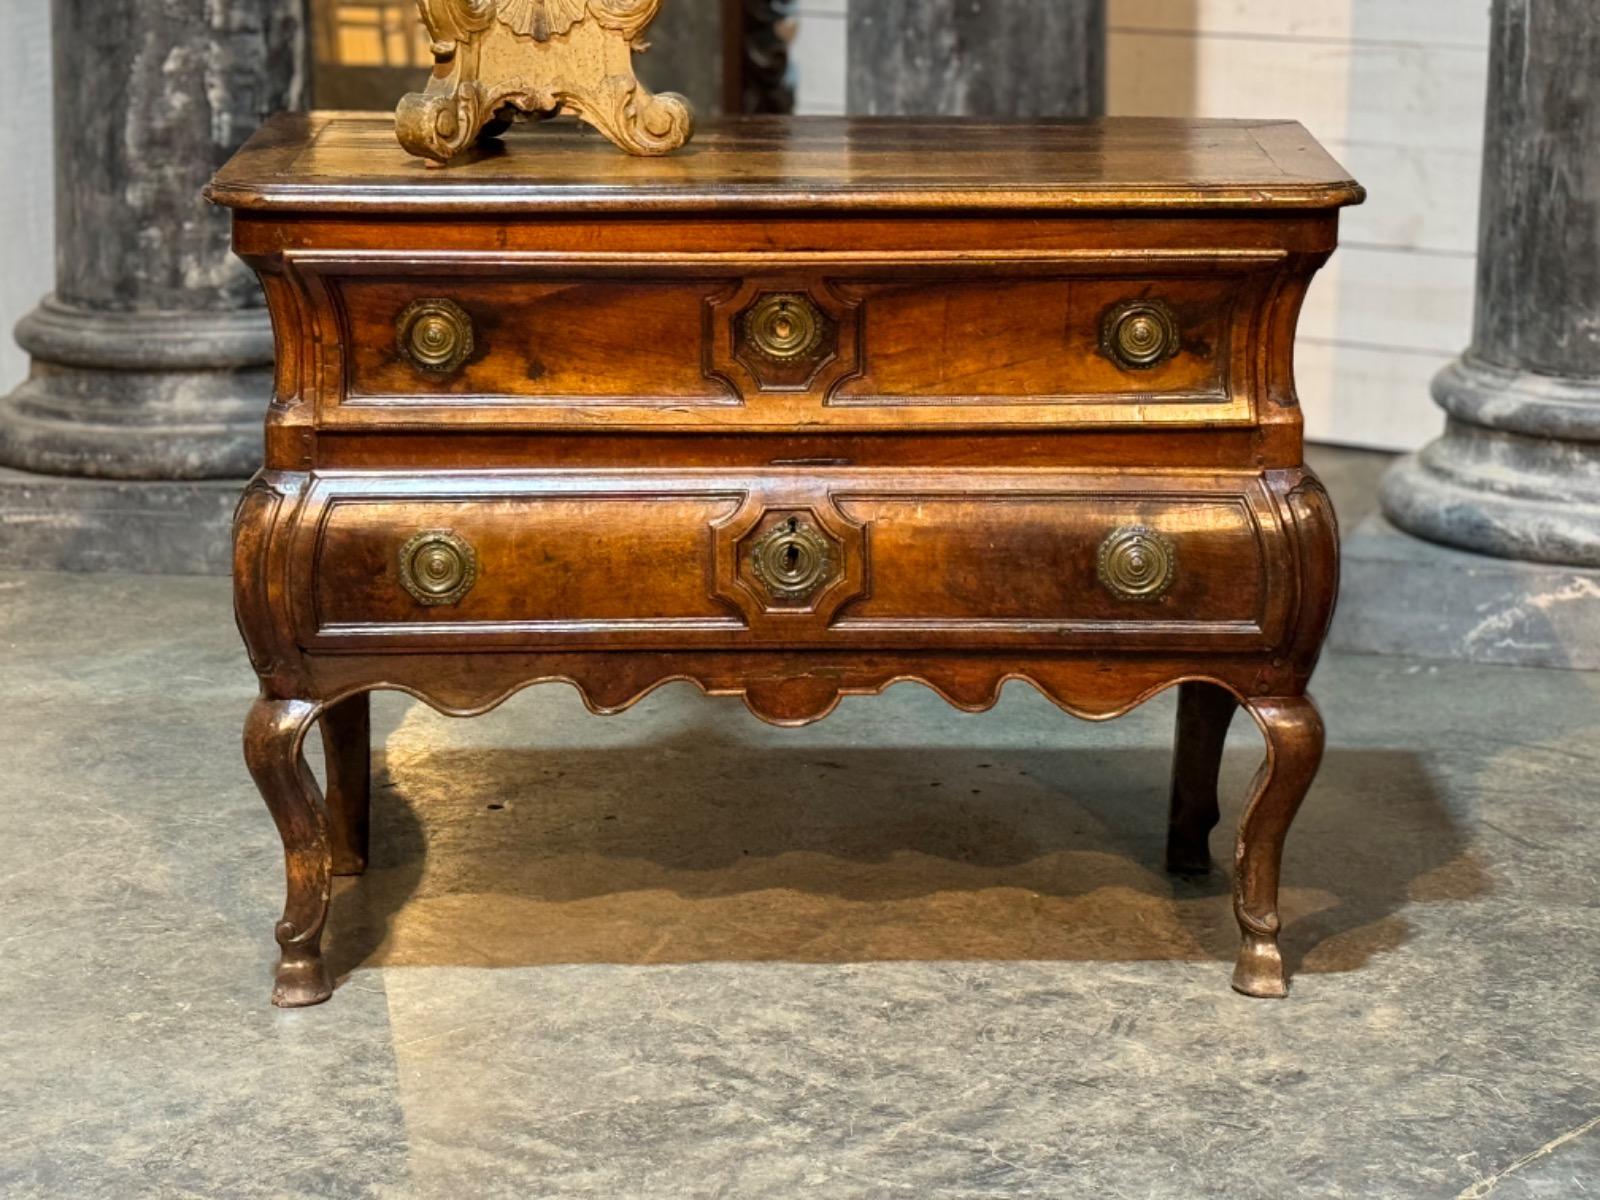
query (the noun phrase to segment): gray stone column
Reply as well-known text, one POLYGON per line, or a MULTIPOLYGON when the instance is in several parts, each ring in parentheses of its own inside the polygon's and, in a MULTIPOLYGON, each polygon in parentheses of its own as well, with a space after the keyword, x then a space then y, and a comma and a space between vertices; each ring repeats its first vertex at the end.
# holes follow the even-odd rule
MULTIPOLYGON (((259 463, 262 414, 270 392, 271 334, 258 284, 229 251, 228 214, 208 208, 199 193, 212 173, 271 111, 301 106, 307 71, 303 0, 54 0, 52 9, 57 288, 17 327, 17 339, 33 358, 30 379, 0 403, 0 462, 34 474, 126 480, 197 480, 248 476, 259 463)), ((9 84, 10 103, 25 104, 34 80, 9 84)))
POLYGON ((1105 98, 1105 0, 855 0, 849 0, 848 110, 863 115, 1091 116, 1103 113, 1105 98))
POLYGON ((1600 567, 1600 8, 1592 3, 1494 0, 1475 324, 1472 348, 1434 380, 1434 398, 1448 416, 1444 436, 1391 470, 1382 488, 1383 510, 1394 524, 1417 536, 1482 554, 1538 562, 1600 567))

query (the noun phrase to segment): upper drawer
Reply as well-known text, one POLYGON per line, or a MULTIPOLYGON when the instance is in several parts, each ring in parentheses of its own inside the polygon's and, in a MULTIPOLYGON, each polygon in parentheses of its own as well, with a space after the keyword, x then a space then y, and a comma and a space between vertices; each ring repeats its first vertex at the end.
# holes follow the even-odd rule
POLYGON ((1275 255, 1235 255, 1223 262, 1163 261, 1159 255, 1075 262, 949 263, 719 271, 708 265, 564 268, 496 262, 381 264, 316 257, 293 260, 320 334, 319 420, 326 426, 656 427, 795 430, 1056 425, 1243 424, 1251 421, 1251 333, 1273 290, 1275 255))

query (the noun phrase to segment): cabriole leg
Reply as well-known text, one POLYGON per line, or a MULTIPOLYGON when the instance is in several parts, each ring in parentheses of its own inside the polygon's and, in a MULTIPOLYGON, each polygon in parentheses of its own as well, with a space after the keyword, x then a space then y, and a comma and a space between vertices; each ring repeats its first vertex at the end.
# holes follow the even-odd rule
POLYGON ((324 747, 328 785, 326 795, 334 875, 344 876, 360 875, 365 871, 369 855, 370 800, 370 694, 361 692, 325 708, 319 719, 324 747))
POLYGON ((246 720, 244 743, 246 763, 278 827, 285 851, 287 890, 284 914, 275 931, 281 950, 271 1002, 281 1007, 299 1007, 323 1002, 332 995, 331 980, 322 958, 321 939, 331 895, 332 860, 328 822, 314 778, 303 757, 303 743, 319 706, 308 701, 259 698, 246 720))
POLYGON ((1217 788, 1226 735, 1239 704, 1231 692, 1212 683, 1193 681, 1180 684, 1166 860, 1169 872, 1197 876, 1211 871, 1209 835, 1220 819, 1217 788))
POLYGON ((1310 697, 1250 700, 1247 706, 1268 742, 1266 758, 1256 774, 1251 794, 1241 821, 1235 858, 1234 907, 1243 938, 1233 978, 1233 988, 1249 996, 1276 998, 1288 994, 1278 939, 1280 924, 1278 908, 1279 877, 1285 837, 1321 762, 1324 743, 1323 722, 1310 697))

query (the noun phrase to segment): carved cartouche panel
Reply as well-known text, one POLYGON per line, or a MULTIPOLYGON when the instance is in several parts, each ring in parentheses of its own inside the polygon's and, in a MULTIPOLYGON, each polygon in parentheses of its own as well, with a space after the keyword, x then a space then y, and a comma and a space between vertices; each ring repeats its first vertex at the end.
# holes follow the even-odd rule
POLYGON ((636 79, 631 55, 645 48, 641 35, 659 11, 662 0, 419 0, 419 9, 431 39, 436 64, 426 91, 403 97, 396 114, 396 133, 403 148, 415 155, 444 164, 485 137, 503 132, 514 112, 543 116, 566 114, 585 120, 627 153, 646 156, 666 154, 683 146, 693 134, 693 115, 687 100, 674 93, 653 94, 636 79))

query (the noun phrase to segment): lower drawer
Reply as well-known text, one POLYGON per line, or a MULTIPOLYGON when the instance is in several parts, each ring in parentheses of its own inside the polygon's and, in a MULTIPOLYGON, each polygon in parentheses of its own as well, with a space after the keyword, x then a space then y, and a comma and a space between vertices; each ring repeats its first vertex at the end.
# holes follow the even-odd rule
POLYGON ((997 470, 927 471, 830 469, 806 471, 314 476, 296 520, 289 565, 298 639, 311 650, 813 646, 982 648, 1007 646, 1262 650, 1280 643, 1293 608, 1296 576, 1291 533, 1268 481, 1256 475, 1148 476, 997 470))

